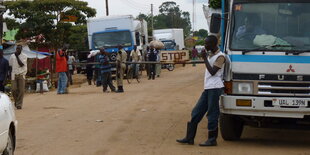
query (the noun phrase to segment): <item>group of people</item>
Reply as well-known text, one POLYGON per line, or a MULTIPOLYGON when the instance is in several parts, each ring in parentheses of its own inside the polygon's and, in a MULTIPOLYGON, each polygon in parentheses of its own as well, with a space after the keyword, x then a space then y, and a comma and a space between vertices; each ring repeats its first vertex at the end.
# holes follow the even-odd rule
MULTIPOLYGON (((126 65, 127 58, 132 62, 141 62, 143 59, 143 55, 136 45, 134 45, 133 50, 129 53, 125 51, 121 45, 118 45, 118 51, 116 57, 116 66, 111 65, 110 53, 106 51, 103 47, 99 49, 99 52, 93 55, 91 52, 88 56, 88 63, 86 67, 86 73, 88 84, 91 85, 93 80, 97 87, 102 85, 103 89, 103 92, 111 92, 109 91, 121 93, 124 92, 123 83, 124 76, 126 69, 130 68, 133 69, 134 77, 138 75, 138 72, 140 68, 140 64, 135 64, 137 63, 126 65), (117 90, 114 86, 112 82, 112 67, 116 67, 116 72, 115 74, 116 76, 117 90), (91 64, 94 62, 99 64, 91 64), (108 89, 109 86, 110 91, 108 89)), ((152 45, 147 48, 146 53, 144 60, 148 61, 152 61, 156 62, 160 60, 159 50, 155 49, 153 45, 152 45)), ((148 79, 155 79, 155 76, 159 77, 160 74, 161 64, 154 64, 156 63, 147 65, 146 70, 147 68, 148 79)))

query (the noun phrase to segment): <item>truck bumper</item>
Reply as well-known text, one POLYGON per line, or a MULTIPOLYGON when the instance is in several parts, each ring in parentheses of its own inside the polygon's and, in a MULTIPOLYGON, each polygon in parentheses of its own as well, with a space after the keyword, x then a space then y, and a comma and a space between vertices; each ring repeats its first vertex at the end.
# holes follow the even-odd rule
POLYGON ((295 98, 298 99, 306 100, 307 106, 293 107, 285 107, 274 105, 273 106, 272 100, 275 99, 291 99, 293 98, 283 97, 267 97, 245 96, 240 96, 222 95, 221 98, 220 104, 221 112, 225 114, 241 115, 246 116, 270 117, 292 118, 303 118, 306 116, 310 116, 310 98, 295 98), (249 106, 243 106, 237 105, 237 100, 244 100, 251 101, 251 105, 249 106))

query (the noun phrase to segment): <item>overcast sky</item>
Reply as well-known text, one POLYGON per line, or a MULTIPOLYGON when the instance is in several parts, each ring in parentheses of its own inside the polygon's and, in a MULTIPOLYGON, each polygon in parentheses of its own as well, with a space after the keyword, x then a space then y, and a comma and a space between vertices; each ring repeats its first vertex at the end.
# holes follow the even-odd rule
MULTIPOLYGON (((154 15, 157 15, 159 12, 159 7, 163 2, 170 1, 175 1, 182 11, 187 11, 189 12, 191 16, 190 17, 192 21, 193 9, 193 0, 108 0, 109 4, 109 14, 112 15, 125 15, 130 14, 134 16, 135 17, 140 13, 146 14, 150 14, 151 12, 151 4, 153 4, 154 8, 154 15)), ((196 11, 195 30, 202 29, 200 28, 207 29, 206 25, 207 23, 203 13, 202 6, 203 4, 207 4, 207 0, 195 0, 196 2, 196 11)), ((106 15, 106 9, 105 0, 82 0, 88 2, 90 7, 95 8, 97 11, 97 17, 101 17, 106 15)))

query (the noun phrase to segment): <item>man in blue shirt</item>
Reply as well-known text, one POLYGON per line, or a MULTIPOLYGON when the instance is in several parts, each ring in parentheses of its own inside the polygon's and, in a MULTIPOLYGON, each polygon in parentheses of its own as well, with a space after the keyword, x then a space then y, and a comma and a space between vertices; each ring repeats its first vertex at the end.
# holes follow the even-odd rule
POLYGON ((112 83, 111 69, 111 65, 109 63, 110 60, 109 59, 108 53, 106 52, 104 48, 100 48, 100 54, 98 56, 98 60, 100 64, 99 67, 102 82, 101 82, 103 86, 103 92, 110 92, 107 89, 108 85, 113 93, 114 91, 115 93, 115 88, 112 83))
POLYGON ((5 88, 4 85, 5 87, 5 82, 7 78, 9 67, 8 59, 7 61, 3 56, 3 49, 0 49, 0 91, 4 92, 5 88))
MULTIPOLYGON (((157 61, 157 57, 158 51, 153 47, 155 46, 151 45, 149 51, 148 49, 147 55, 148 61, 152 61, 155 62, 157 61)), ((153 81, 155 79, 156 69, 156 64, 150 64, 150 71, 148 80, 150 80, 152 77, 153 81)))

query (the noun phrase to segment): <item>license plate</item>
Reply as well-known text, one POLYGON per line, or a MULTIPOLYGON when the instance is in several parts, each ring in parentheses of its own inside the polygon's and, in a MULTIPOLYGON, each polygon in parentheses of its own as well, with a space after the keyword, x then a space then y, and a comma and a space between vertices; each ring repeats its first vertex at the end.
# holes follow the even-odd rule
POLYGON ((308 104, 306 100, 300 99, 273 99, 273 105, 276 106, 282 106, 297 107, 306 107, 308 104))

